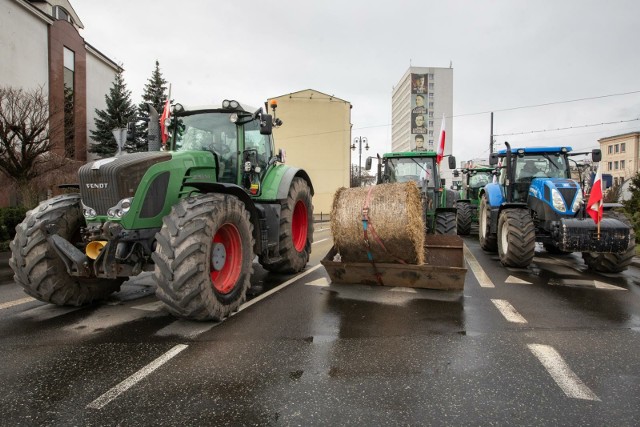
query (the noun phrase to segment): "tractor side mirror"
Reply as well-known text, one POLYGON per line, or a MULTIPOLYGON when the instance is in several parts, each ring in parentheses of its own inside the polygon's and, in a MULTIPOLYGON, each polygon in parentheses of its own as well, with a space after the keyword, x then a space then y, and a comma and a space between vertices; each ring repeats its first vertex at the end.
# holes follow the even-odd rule
POLYGON ((280 148, 278 152, 278 161, 281 163, 285 163, 286 157, 286 153, 284 149, 280 148))
POLYGON ((493 165, 497 165, 499 161, 497 153, 491 153, 489 159, 489 164, 493 166, 493 165))
POLYGON ((448 157, 448 163, 449 169, 455 169, 456 167, 456 161, 455 156, 452 155, 448 157))
POLYGON ((271 115, 267 114, 263 114, 261 115, 260 126, 260 134, 265 135, 270 135, 272 134, 273 124, 273 119, 271 115))
POLYGON ((372 157, 367 157, 365 164, 365 170, 371 170, 372 166, 372 157))
POLYGON ((593 149, 592 152, 592 161, 595 162, 600 162, 602 158, 602 153, 600 149, 593 149))

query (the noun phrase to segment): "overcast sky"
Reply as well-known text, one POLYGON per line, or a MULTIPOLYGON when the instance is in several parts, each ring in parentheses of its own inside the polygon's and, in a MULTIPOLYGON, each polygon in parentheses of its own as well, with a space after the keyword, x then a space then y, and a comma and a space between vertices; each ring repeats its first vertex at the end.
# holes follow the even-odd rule
POLYGON ((136 104, 141 101, 142 90, 158 59, 164 78, 172 84, 172 98, 185 104, 208 104, 230 97, 259 107, 267 98, 311 88, 352 102, 353 137, 366 136, 375 153, 391 150, 391 92, 409 66, 454 67, 454 91, 453 134, 453 151, 458 160, 488 156, 491 111, 495 111, 494 126, 498 148, 503 148, 505 139, 516 146, 569 145, 581 150, 598 148, 598 138, 640 130, 640 58, 638 54, 640 2, 635 0, 566 1, 558 0, 427 1, 301 0, 255 1, 186 0, 182 1, 70 0, 85 27, 81 33, 88 43, 125 67, 125 80, 136 104), (573 127, 569 130, 530 133, 536 131, 573 127), (626 123, 593 126, 589 125, 621 121, 626 123), (550 103, 554 105, 518 108, 550 103), (522 132, 526 135, 503 135, 522 132))

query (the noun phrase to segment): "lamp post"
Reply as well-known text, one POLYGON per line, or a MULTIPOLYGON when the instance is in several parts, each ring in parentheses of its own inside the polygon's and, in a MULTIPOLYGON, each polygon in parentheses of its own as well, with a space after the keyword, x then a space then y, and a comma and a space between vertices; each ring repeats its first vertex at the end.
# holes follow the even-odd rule
POLYGON ((359 186, 362 186, 361 175, 361 165, 362 145, 364 142, 365 146, 365 150, 369 149, 368 143, 366 137, 356 137, 351 145, 351 150, 355 152, 356 146, 356 144, 358 144, 359 150, 359 157, 358 180, 359 186))

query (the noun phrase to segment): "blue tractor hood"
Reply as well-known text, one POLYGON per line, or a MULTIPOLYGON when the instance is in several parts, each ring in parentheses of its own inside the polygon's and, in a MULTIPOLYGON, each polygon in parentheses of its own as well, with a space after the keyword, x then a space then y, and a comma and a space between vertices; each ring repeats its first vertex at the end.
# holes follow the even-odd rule
POLYGON ((541 214, 543 211, 546 218, 539 219, 550 219, 560 216, 576 216, 582 204, 583 197, 579 183, 573 179, 561 178, 534 178, 531 183, 529 190, 527 204, 541 214), (539 209, 540 202, 544 205, 544 209, 539 209))

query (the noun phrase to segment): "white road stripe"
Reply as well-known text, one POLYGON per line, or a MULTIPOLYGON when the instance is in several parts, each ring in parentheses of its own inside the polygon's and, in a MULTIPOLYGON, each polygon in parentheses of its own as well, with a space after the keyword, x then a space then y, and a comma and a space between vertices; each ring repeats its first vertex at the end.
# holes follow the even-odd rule
POLYGON ((154 312, 156 311, 160 311, 164 308, 165 304, 161 301, 156 301, 154 302, 149 303, 141 305, 131 307, 135 309, 154 312))
POLYGON ((505 281, 505 283, 514 284, 531 284, 533 283, 518 278, 514 276, 509 276, 505 281))
POLYGON ((325 277, 306 283, 307 286, 314 286, 323 287, 327 287, 329 286, 329 282, 327 278, 325 277))
POLYGON ((264 293, 257 297, 241 305, 237 312, 231 315, 234 315, 256 303, 275 293, 288 286, 292 283, 316 270, 320 267, 322 267, 322 264, 317 264, 317 265, 302 273, 285 282, 269 291, 264 293))
POLYGON ((4 309, 23 304, 34 301, 37 299, 30 297, 26 297, 24 298, 0 304, 0 309, 4 309))
POLYGON ((465 244, 463 245, 464 253, 466 260, 475 276, 481 287, 494 288, 495 286, 487 275, 482 268, 479 263, 465 244))
POLYGON ((517 312, 517 311, 508 301, 500 299, 491 299, 492 302, 500 312, 504 316, 507 321, 515 323, 527 323, 527 320, 517 312))
POLYGON ((114 387, 86 406, 87 408, 94 409, 101 409, 124 392, 143 379, 158 368, 184 350, 188 347, 187 345, 179 344, 137 372, 114 387))
POLYGON ((594 286, 598 289, 617 290, 625 291, 628 289, 617 286, 595 280, 594 281, 594 286))
POLYGON ((211 321, 207 322, 197 322, 185 320, 178 320, 157 331, 154 335, 159 336, 180 336, 188 339, 192 339, 203 333, 208 331, 214 327, 218 326, 221 322, 215 322, 211 321))
POLYGON ((556 383, 568 397, 578 399, 600 401, 597 395, 591 391, 569 367, 558 352, 554 348, 550 346, 539 344, 528 344, 529 348, 547 370, 556 383))
POLYGON ((321 239, 313 242, 313 246, 314 245, 321 242, 328 240, 330 239, 328 238, 323 238, 325 239, 321 239))

